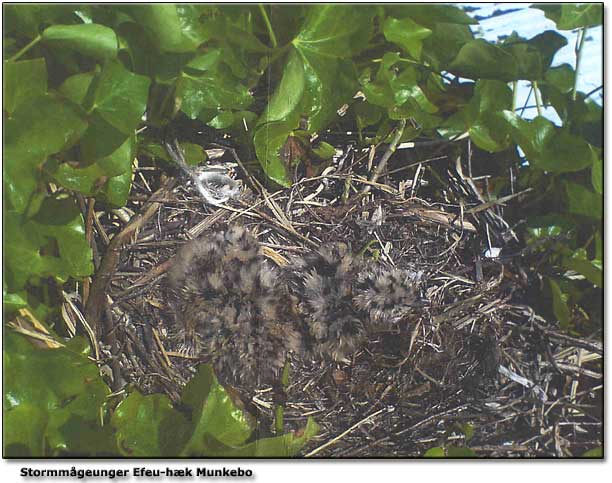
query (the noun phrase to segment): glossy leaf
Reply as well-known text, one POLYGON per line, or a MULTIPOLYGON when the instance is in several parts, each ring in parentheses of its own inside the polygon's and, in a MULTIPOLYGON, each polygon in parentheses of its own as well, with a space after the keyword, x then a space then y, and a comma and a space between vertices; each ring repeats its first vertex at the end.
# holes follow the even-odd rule
POLYGON ((164 52, 186 52, 194 50, 210 37, 200 20, 200 10, 198 5, 177 4, 142 4, 130 6, 129 11, 133 18, 148 31, 160 50, 164 52))
MULTIPOLYGON (((59 452, 73 454, 79 454, 79 440, 75 439, 76 433, 66 430, 72 418, 80 418, 82 423, 99 425, 99 411, 109 391, 99 376, 97 366, 85 357, 66 348, 43 350, 35 348, 22 336, 9 332, 5 334, 4 367, 5 385, 4 389, 5 449, 12 444, 12 451, 19 449, 20 453, 36 457, 50 456, 59 452), (7 438, 7 428, 12 428, 11 435, 7 438)), ((108 451, 108 445, 100 439, 100 452, 108 451)))
POLYGON ((117 54, 118 42, 114 31, 110 28, 100 24, 88 23, 90 24, 72 25, 53 25, 44 30, 42 34, 42 40, 52 48, 57 49, 68 49, 76 51, 86 56, 102 61, 115 58, 117 54))
POLYGON ((447 456, 450 458, 472 458, 476 457, 476 453, 471 449, 467 447, 457 446, 449 446, 446 448, 447 456))
POLYGON ((498 46, 492 44, 482 39, 468 41, 460 50, 448 68, 453 73, 462 77, 474 79, 480 78, 501 80, 505 82, 515 80, 519 78, 519 68, 513 55, 506 50, 498 46))
POLYGON ((549 277, 549 282, 551 290, 553 302, 553 311, 560 324, 561 328, 566 329, 569 327, 571 320, 571 313, 567 303, 567 294, 563 293, 558 283, 549 277))
POLYGON ((446 457, 446 454, 444 448, 440 447, 434 447, 429 449, 425 452, 423 456, 427 458, 442 458, 446 457))
POLYGON ((567 4, 534 4, 532 7, 540 9, 544 12, 546 17, 554 21, 560 30, 571 30, 582 27, 589 27, 603 24, 603 8, 602 4, 596 3, 574 4, 567 4))
POLYGON ((146 77, 134 74, 126 70, 120 63, 111 62, 106 64, 99 76, 93 80, 94 84, 91 89, 91 99, 88 99, 90 113, 90 125, 81 142, 81 148, 83 157, 88 160, 101 158, 109 155, 120 147, 133 132, 140 123, 146 107, 150 80, 146 77))
POLYGON ((92 71, 84 73, 76 74, 67 78, 58 89, 61 94, 76 104, 83 105, 86 98, 95 75, 92 71))
POLYGON ((123 455, 131 457, 168 457, 177 456, 180 449, 185 442, 189 423, 185 417, 175 409, 167 396, 162 394, 155 394, 144 396, 134 391, 116 407, 111 423, 116 430, 117 446, 123 455))
POLYGON ((412 57, 417 60, 421 59, 422 41, 431 35, 431 30, 416 23, 409 18, 398 19, 392 18, 387 18, 384 23, 383 30, 386 39, 391 42, 395 43, 400 46, 412 57))
POLYGON ((4 185, 12 207, 21 213, 25 212, 33 197, 38 185, 39 173, 38 169, 47 156, 58 152, 74 144, 86 129, 87 123, 82 115, 68 103, 48 94, 23 102, 5 124, 3 178, 4 185))
POLYGON ((47 72, 45 58, 38 58, 36 59, 19 61, 15 62, 9 61, 4 61, 4 72, 3 95, 4 102, 3 109, 11 116, 20 104, 34 98, 44 95, 47 91, 47 72))
POLYGON ((597 220, 601 220, 603 216, 603 199, 602 195, 591 191, 579 184, 567 181, 565 186, 568 200, 568 207, 570 212, 575 214, 593 218, 597 220))
POLYGON ((9 211, 5 212, 6 229, 11 232, 11 237, 5 243, 7 258, 7 272, 10 288, 14 290, 22 288, 28 282, 38 285, 41 277, 53 277, 63 284, 69 276, 80 278, 91 274, 93 270, 91 249, 86 240, 83 220, 74 200, 46 198, 36 216, 30 220, 24 221, 17 212, 9 211), (50 241, 57 249, 48 248, 50 241))
POLYGON ((194 426, 190 438, 181 452, 183 456, 206 455, 208 450, 207 436, 211 436, 222 444, 229 446, 238 446, 243 444, 251 434, 254 428, 253 424, 240 409, 235 406, 227 392, 217 381, 210 365, 199 365, 198 372, 184 389, 182 402, 191 409, 194 426))

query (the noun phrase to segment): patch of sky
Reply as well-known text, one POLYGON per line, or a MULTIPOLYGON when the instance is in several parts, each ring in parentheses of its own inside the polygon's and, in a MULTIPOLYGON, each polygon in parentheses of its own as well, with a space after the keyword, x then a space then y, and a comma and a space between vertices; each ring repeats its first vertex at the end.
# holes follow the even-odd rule
MULTIPOLYGON (((475 37, 493 41, 509 36, 514 31, 522 37, 529 39, 547 30, 554 30, 565 36, 568 41, 567 45, 558 51, 553 62, 553 67, 566 63, 575 68, 576 64, 575 48, 579 30, 569 31, 558 31, 553 21, 545 17, 544 12, 523 3, 464 3, 460 5, 473 17, 479 19, 479 24, 472 26, 475 37)), ((602 26, 588 28, 584 43, 578 81, 577 90, 586 93, 592 92, 603 84, 603 39, 602 26)), ((532 118, 538 115, 534 95, 529 82, 521 81, 518 86, 517 93, 517 106, 527 106, 523 114, 525 118, 532 118)), ((553 108, 546 108, 542 114, 559 125, 560 121, 553 108)), ((603 104, 603 92, 601 89, 590 97, 599 104, 603 104)))

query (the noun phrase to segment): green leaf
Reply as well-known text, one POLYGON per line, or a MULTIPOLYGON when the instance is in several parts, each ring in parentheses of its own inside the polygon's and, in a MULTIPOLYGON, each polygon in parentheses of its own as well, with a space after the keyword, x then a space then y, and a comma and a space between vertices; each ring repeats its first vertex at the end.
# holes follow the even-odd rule
POLYGON ((52 48, 73 50, 100 61, 111 59, 117 56, 118 41, 114 31, 110 28, 100 24, 88 23, 90 24, 72 25, 53 25, 44 30, 42 36, 42 40, 52 48))
POLYGON ((528 40, 523 39, 515 33, 508 38, 504 40, 502 48, 508 52, 514 57, 517 67, 516 79, 522 79, 537 80, 543 78, 545 73, 551 65, 555 53, 561 48, 567 44, 567 39, 556 32, 552 31, 547 31, 528 40))
POLYGON ((42 277, 53 277, 60 283, 64 283, 70 276, 79 278, 90 275, 93 271, 92 256, 91 249, 85 238, 85 231, 82 216, 73 199, 63 199, 45 198, 38 213, 31 219, 26 221, 15 211, 5 211, 5 227, 12 235, 5 243, 8 287, 12 291, 22 289, 27 281, 37 286, 42 277))
POLYGON ((317 55, 337 58, 350 57, 358 53, 367 46, 373 30, 373 24, 372 19, 375 12, 371 6, 362 6, 355 8, 349 5, 328 4, 312 5, 308 10, 308 16, 301 30, 292 43, 301 52, 308 51, 317 55))
POLYGON ((137 392, 133 392, 118 405, 112 417, 111 424, 116 430, 116 439, 118 448, 124 456, 135 457, 176 457, 184 444, 188 435, 188 420, 174 408, 168 397, 164 394, 155 394, 144 396, 137 392))
POLYGON ((603 448, 601 447, 597 447, 589 450, 585 452, 580 456, 583 458, 603 458, 603 448))
POLYGON ((512 128, 512 134, 515 141, 524 151, 530 163, 539 169, 557 173, 580 171, 594 163, 596 155, 592 147, 582 138, 571 134, 567 128, 556 128, 552 122, 540 116, 528 121, 523 119, 515 113, 510 111, 504 111, 501 115, 512 128))
POLYGON ((4 281, 3 286, 3 309, 5 313, 12 312, 16 311, 27 306, 27 295, 25 291, 21 291, 16 293, 11 293, 7 292, 6 285, 6 281, 4 281))
POLYGON ((434 447, 429 449, 425 452, 423 456, 427 458, 442 458, 446 457, 446 454, 443 447, 434 447))
POLYGON ((12 32, 18 33, 21 36, 26 36, 32 38, 39 34, 39 27, 43 24, 48 24, 59 23, 73 19, 74 6, 70 5, 48 4, 12 4, 3 7, 3 13, 6 15, 4 24, 6 28, 5 33, 12 32))
POLYGON ((48 94, 23 102, 11 117, 5 122, 5 145, 3 169, 3 182, 12 207, 20 213, 24 213, 32 201, 38 185, 39 167, 46 157, 69 147, 75 143, 86 129, 87 124, 82 115, 68 103, 48 94))
POLYGON ((389 17, 385 21, 383 27, 383 31, 386 39, 391 42, 395 43, 401 47, 414 59, 420 60, 423 40, 431 35, 431 30, 416 23, 409 18, 397 19, 389 17))
POLYGON ((225 448, 220 452, 215 455, 219 456, 243 458, 254 457, 289 457, 296 456, 307 442, 318 433, 319 427, 313 419, 309 417, 305 428, 297 432, 292 432, 275 437, 258 439, 253 442, 238 448, 225 448))
POLYGON ((446 449, 448 458, 473 458, 477 456, 475 452, 471 449, 467 447, 453 446, 448 446, 446 449))
POLYGON ((603 273, 601 259, 589 260, 585 249, 581 248, 573 252, 569 249, 567 249, 568 256, 564 256, 562 264, 566 268, 575 271, 583 276, 597 287, 603 287, 603 273))
POLYGON ((210 37, 200 20, 200 5, 173 4, 154 4, 146 5, 142 4, 130 6, 129 11, 134 19, 148 31, 159 49, 164 52, 174 52, 178 53, 193 51, 210 37))
POLYGON ((119 62, 108 62, 99 76, 97 85, 95 90, 92 108, 106 121, 125 135, 130 135, 139 124, 146 107, 150 78, 128 72, 119 62))
POLYGON ((231 126, 234 122, 234 114, 230 111, 222 111, 214 117, 211 121, 206 124, 216 129, 225 129, 231 126))
POLYGON ((110 391, 100 378, 97 366, 82 355, 74 352, 67 347, 47 350, 35 349, 23 336, 5 331, 4 344, 4 415, 5 449, 39 458, 60 453, 69 454, 80 454, 83 438, 78 438, 78 432, 68 430, 74 418, 79 418, 81 431, 85 430, 84 424, 98 432, 100 453, 108 451, 108 445, 99 424, 101 407, 110 391), (6 431, 11 428, 10 436, 6 431))
POLYGON ((230 397, 222 386, 218 383, 210 365, 200 365, 197 373, 184 389, 182 401, 187 407, 191 408, 194 425, 193 432, 181 452, 181 456, 199 456, 206 455, 209 450, 209 436, 226 446, 238 446, 244 444, 253 431, 253 424, 241 410, 235 406, 230 397))
POLYGON ((83 105, 95 75, 93 72, 76 74, 67 78, 58 89, 59 92, 74 103, 82 106, 83 105))
POLYGON ((595 191, 600 194, 603 194, 603 161, 601 157, 597 155, 598 156, 594 156, 593 163, 591 170, 591 177, 592 185, 595 191))
POLYGON ((535 4, 531 6, 543 11, 546 17, 554 21, 560 30, 572 30, 577 28, 601 25, 603 20, 603 11, 602 4, 594 3, 580 4, 568 3, 566 4, 535 4))
POLYGON ((102 71, 94 80, 94 84, 91 89, 92 98, 87 101, 91 103, 90 125, 81 142, 82 156, 86 159, 95 159, 107 156, 119 148, 134 131, 141 122, 142 116, 146 108, 150 79, 127 71, 121 64, 114 62, 108 62, 102 71))
POLYGON ((44 455, 44 438, 45 430, 47 425, 48 417, 43 408, 35 404, 23 403, 3 412, 3 457, 8 458, 39 457, 44 455))
POLYGON ((567 181, 565 183, 568 200, 568 208, 571 213, 593 218, 599 221, 603 219, 603 197, 602 195, 589 190, 582 185, 567 181))
POLYGON ((19 105, 32 98, 44 95, 47 91, 47 71, 44 57, 35 59, 15 62, 9 61, 4 61, 4 81, 3 88, 4 110, 11 116, 19 105))
POLYGON ((568 329, 571 321, 571 313, 567 303, 568 298, 567 294, 563 293, 558 283, 551 278, 548 278, 550 284, 553 301, 553 311, 559 322, 562 329, 568 329))
POLYGON ((546 83, 552 85, 562 93, 566 94, 571 92, 574 86, 575 74, 574 69, 569 64, 565 63, 558 66, 549 68, 545 74, 545 79, 546 83))
POLYGON ((198 76, 189 75, 183 72, 178 81, 176 95, 181 103, 181 110, 191 118, 195 120, 203 109, 243 109, 249 106, 252 101, 252 97, 247 88, 242 84, 222 66, 218 66, 216 70, 209 70, 198 76))
MULTIPOLYGON (((85 166, 75 165, 71 163, 47 163, 46 170, 55 182, 68 189, 80 192, 87 196, 96 196, 99 192, 104 190, 111 178, 127 175, 131 180, 132 168, 132 162, 134 155, 135 136, 130 136, 118 149, 109 155, 85 166)), ((117 199, 111 203, 117 206, 117 199)))
POLYGON ((508 82, 519 78, 519 68, 514 57, 510 52, 483 39, 476 39, 468 42, 463 45, 454 59, 449 66, 448 70, 455 74, 466 78, 477 79, 481 78, 486 79, 495 79, 508 82))
POLYGON ((434 4, 393 4, 385 5, 385 11, 394 17, 403 18, 407 17, 411 18, 418 23, 430 27, 438 23, 446 23, 450 25, 467 25, 476 24, 479 22, 471 17, 461 8, 457 6, 433 3, 434 4))

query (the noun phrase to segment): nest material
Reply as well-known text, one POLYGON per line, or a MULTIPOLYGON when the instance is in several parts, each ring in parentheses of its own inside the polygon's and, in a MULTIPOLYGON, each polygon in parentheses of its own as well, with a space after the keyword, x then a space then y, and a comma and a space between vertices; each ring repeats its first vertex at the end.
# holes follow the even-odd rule
MULTIPOLYGON (((318 327, 319 320, 333 317, 316 312, 330 307, 306 307, 316 348, 337 355, 323 361, 314 357, 293 358, 285 408, 285 424, 298 428, 312 415, 322 429, 305 453, 311 456, 353 457, 374 456, 420 456, 431 446, 466 443, 481 456, 570 456, 602 443, 601 342, 564 335, 554 324, 541 318, 524 302, 530 286, 520 259, 491 259, 481 256, 488 247, 504 248, 514 237, 498 206, 485 200, 459 169, 449 169, 445 187, 427 188, 420 166, 414 174, 402 168, 378 182, 367 181, 366 156, 352 154, 317 176, 297 181, 292 188, 269 192, 253 179, 245 176, 240 197, 223 207, 205 205, 190 184, 173 188, 155 168, 141 169, 134 181, 130 206, 121 213, 142 213, 156 188, 154 216, 139 225, 122 251, 116 270, 110 270, 103 305, 87 311, 107 320, 98 326, 117 390, 129 381, 145 392, 165 392, 175 401, 201 359, 184 355, 172 334, 173 315, 168 303, 165 277, 175 278, 172 258, 186 241, 221 228, 240 224, 256 235, 267 264, 285 267, 297 256, 305 262, 294 282, 304 284, 314 300, 323 285, 344 301, 345 281, 353 278, 359 290, 352 306, 341 309, 337 327, 353 327, 353 339, 339 343, 330 327, 318 327), (324 271, 326 249, 316 252, 320 246, 344 251, 333 274, 324 271), (407 290, 417 302, 391 308, 388 297, 376 299, 377 291, 405 300, 407 290), (367 334, 361 327, 363 312, 381 324, 367 334), (353 265, 355 253, 368 260, 368 269, 353 265), (469 423, 475 432, 469 442, 461 428, 469 423)), ((229 378, 267 428, 273 416, 270 386, 253 384, 254 379, 233 372, 229 378)), ((101 218, 96 238, 101 252, 105 238, 126 230, 115 217, 101 218)), ((211 314, 223 308, 210 305, 211 314)))

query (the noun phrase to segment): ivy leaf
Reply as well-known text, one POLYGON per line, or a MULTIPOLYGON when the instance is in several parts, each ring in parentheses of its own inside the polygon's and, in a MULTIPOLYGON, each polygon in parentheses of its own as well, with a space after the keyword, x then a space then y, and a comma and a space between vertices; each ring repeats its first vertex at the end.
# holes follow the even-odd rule
POLYGON ((385 21, 383 27, 383 33, 388 41, 395 43, 401 47, 414 59, 420 60, 423 40, 431 35, 431 30, 416 23, 409 18, 397 19, 389 17, 385 21))
POLYGON ((603 195, 603 161, 601 156, 596 155, 598 156, 594 156, 594 160, 593 164, 591 168, 591 175, 592 185, 596 192, 603 195))
POLYGON ((149 32, 153 40, 162 52, 171 52, 180 53, 193 51, 201 44, 210 38, 210 36, 200 21, 201 10, 202 6, 182 4, 157 4, 143 5, 134 5, 127 8, 133 18, 149 32))
POLYGON ((221 65, 218 65, 216 69, 207 71, 198 76, 182 73, 178 81, 176 95, 181 103, 181 110, 191 118, 195 120, 203 109, 244 109, 252 103, 252 97, 247 88, 221 65))
MULTIPOLYGON (((49 175, 60 185, 88 196, 95 196, 102 192, 102 199, 108 198, 104 195, 108 190, 108 186, 114 178, 126 175, 131 182, 132 162, 134 156, 135 142, 135 136, 132 135, 115 151, 109 155, 85 166, 76 166, 72 163, 48 163, 45 167, 49 175)), ((119 196, 113 195, 107 201, 116 206, 122 206, 121 201, 125 199, 124 195, 119 196)))
MULTIPOLYGON (((35 457, 52 456, 61 452, 65 454, 78 454, 83 449, 80 445, 82 438, 75 439, 78 433, 66 430, 74 418, 98 430, 97 448, 101 454, 109 450, 108 440, 102 437, 103 433, 99 424, 99 411, 110 391, 99 376, 98 368, 84 356, 73 351, 68 347, 46 350, 36 349, 23 336, 7 331, 4 340, 4 368, 5 386, 4 390, 5 452, 7 440, 12 451, 35 457), (12 428, 10 435, 6 432, 8 428, 12 428)), ((81 430, 85 429, 82 423, 81 430)))
POLYGON ((39 167, 48 156, 61 151, 73 145, 88 127, 84 118, 69 102, 65 102, 50 94, 24 101, 5 124, 5 145, 3 169, 4 185, 12 207, 20 213, 24 213, 30 204, 38 185, 39 167))
POLYGON ((556 128, 552 122, 540 116, 528 121, 521 118, 516 113, 509 111, 504 111, 501 115, 509 124, 512 128, 512 134, 515 141, 522 148, 531 164, 539 169, 557 173, 580 171, 593 164, 597 155, 589 144, 582 138, 571 134, 567 128, 556 128))
POLYGON ((4 81, 3 88, 4 110, 11 116, 20 104, 32 98, 44 95, 47 91, 47 71, 44 57, 35 59, 15 62, 11 61, 4 61, 4 81))
POLYGON ((603 16, 603 11, 602 4, 592 3, 588 4, 535 4, 531 6, 543 11, 546 17, 554 21, 558 29, 563 30, 572 30, 577 28, 594 26, 602 24, 603 16))
POLYGON ((568 248, 567 254, 563 259, 563 266, 580 274, 597 287, 603 287, 603 273, 601 261, 597 259, 589 260, 585 249, 581 248, 572 252, 568 248))
POLYGON ((309 416, 306 426, 301 430, 284 434, 276 437, 258 439, 255 441, 239 448, 224 448, 216 456, 227 456, 240 458, 259 457, 291 457, 297 455, 304 445, 319 432, 319 427, 313 419, 309 416))
POLYGON ((149 78, 129 72, 119 62, 108 62, 98 77, 93 99, 93 110, 103 119, 125 135, 130 135, 139 124, 146 107, 150 82, 149 78))
POLYGON ((301 30, 292 43, 300 51, 309 51, 317 55, 328 56, 336 58, 351 57, 366 48, 373 31, 372 18, 375 10, 369 6, 362 6, 358 9, 348 5, 328 4, 326 5, 314 5, 309 9, 308 16, 301 30))
POLYGON ((139 125, 147 103, 150 78, 129 72, 118 62, 108 62, 100 74, 93 80, 94 84, 91 88, 91 98, 86 99, 86 104, 90 104, 90 127, 84 135, 81 143, 82 155, 85 159, 97 159, 108 155, 120 147, 139 125))
POLYGON ((90 275, 93 271, 92 256, 91 249, 85 238, 85 231, 82 216, 73 199, 62 199, 46 198, 34 218, 24 221, 16 211, 5 211, 5 226, 11 233, 11 238, 6 241, 5 246, 7 258, 7 275, 9 290, 18 290, 24 287, 27 282, 37 285, 42 277, 53 277, 60 283, 64 283, 70 276, 79 278, 90 275))
POLYGON ((137 392, 133 392, 118 405, 112 417, 111 424, 116 430, 116 439, 119 450, 124 456, 133 457, 176 457, 186 440, 189 423, 185 417, 175 409, 166 394, 153 394, 144 396, 137 392))
POLYGON ((446 454, 443 447, 434 447, 429 449, 425 452, 423 456, 426 458, 442 458, 446 457, 446 454))
POLYGON ((476 453, 471 449, 467 447, 457 446, 448 446, 446 449, 448 458, 472 458, 476 457, 476 453))
POLYGON ((93 80, 95 76, 95 72, 88 72, 76 74, 67 78, 58 89, 59 92, 76 104, 83 106, 93 80))
POLYGON ((558 283, 550 277, 549 280, 549 284, 550 284, 553 301, 553 311, 559 322, 562 329, 568 329, 571 321, 571 314, 567 302, 568 297, 567 294, 563 293, 558 283))
POLYGON ((566 94, 571 92, 573 88, 575 80, 575 72, 572 66, 564 62, 563 64, 549 68, 545 74, 545 78, 546 84, 552 85, 562 93, 566 94))
POLYGON ((46 43, 49 47, 57 49, 68 49, 76 51, 86 56, 91 57, 99 61, 103 61, 117 57, 118 43, 114 30, 106 26, 94 23, 74 25, 53 25, 44 30, 42 34, 42 41, 46 43))
POLYGON ((515 58, 510 52, 483 39, 476 39, 468 42, 463 45, 456 56, 449 65, 448 70, 455 74, 466 78, 477 79, 481 78, 486 79, 495 79, 507 82, 518 79, 519 69, 515 58))
POLYGON ((298 127, 302 110, 303 97, 306 87, 306 82, 303 64, 300 60, 296 51, 291 49, 281 81, 269 102, 267 107, 258 122, 254 136, 254 143, 257 156, 265 172, 271 179, 284 186, 289 186, 291 181, 286 168, 280 158, 280 151, 292 130, 298 127))
POLYGON ((451 25, 467 25, 478 24, 477 20, 469 16, 463 9, 453 5, 437 4, 391 4, 385 6, 385 11, 397 18, 410 18, 419 24, 430 27, 437 23, 445 23, 451 25))
POLYGON ((211 441, 217 441, 227 446, 238 446, 243 444, 254 430, 252 423, 240 409, 236 408, 230 397, 223 387, 218 383, 210 365, 200 365, 197 373, 184 389, 182 402, 192 410, 193 432, 181 452, 181 456, 205 456, 209 450, 208 446, 211 441))
POLYGON ((568 208, 571 213, 595 219, 599 221, 603 219, 603 199, 602 195, 589 190, 582 185, 567 181, 565 183, 568 200, 568 208))

